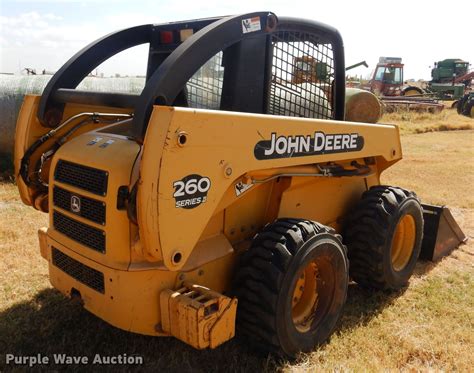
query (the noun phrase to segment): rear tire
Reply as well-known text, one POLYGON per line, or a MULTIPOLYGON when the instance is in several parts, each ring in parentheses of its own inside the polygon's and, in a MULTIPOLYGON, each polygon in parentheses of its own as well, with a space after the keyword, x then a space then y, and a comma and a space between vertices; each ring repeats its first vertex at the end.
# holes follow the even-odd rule
POLYGON ((465 103, 464 105, 462 114, 469 117, 473 117, 474 99, 472 99, 472 100, 465 103))
POLYGON ((422 93, 424 92, 420 89, 416 87, 408 87, 402 91, 402 96, 416 96, 424 94, 422 93))
POLYGON ((387 186, 375 186, 363 194, 360 201, 345 223, 344 236, 344 241, 348 248, 348 254, 350 262, 350 275, 352 279, 362 286, 370 288, 398 290, 406 285, 414 270, 420 252, 423 232, 423 214, 421 204, 415 193, 399 188, 387 186))
POLYGON ((266 226, 263 231, 256 235, 249 250, 241 256, 241 264, 234 281, 234 289, 239 301, 237 315, 237 332, 247 337, 250 343, 260 350, 266 352, 271 352, 284 357, 293 358, 300 352, 307 352, 328 339, 341 315, 346 300, 348 281, 348 263, 345 249, 340 238, 333 229, 311 221, 296 219, 279 219, 266 226))
POLYGON ((458 114, 462 115, 464 110, 464 105, 466 104, 468 96, 466 95, 465 95, 460 99, 459 99, 456 107, 457 111, 458 114))

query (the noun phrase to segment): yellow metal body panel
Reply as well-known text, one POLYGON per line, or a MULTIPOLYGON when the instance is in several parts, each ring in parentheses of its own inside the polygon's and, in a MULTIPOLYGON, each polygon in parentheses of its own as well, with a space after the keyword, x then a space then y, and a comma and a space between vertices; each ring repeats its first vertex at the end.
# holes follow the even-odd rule
MULTIPOLYGON (((17 183, 21 199, 24 204, 33 206, 34 198, 34 191, 28 188, 27 186, 19 176, 21 161, 25 152, 31 144, 43 135, 49 130, 41 125, 37 119, 36 114, 41 96, 25 95, 18 117, 15 132, 14 162, 15 174, 17 178, 17 183)), ((31 161, 36 162, 39 156, 39 155, 31 161)), ((42 148, 46 149, 47 145, 46 143, 42 148)))
MULTIPOLYGON (((40 249, 49 263, 49 276, 52 285, 66 296, 70 296, 73 289, 79 292, 85 308, 110 324, 121 329, 147 335, 153 335, 157 336, 168 335, 161 327, 160 293, 167 289, 174 289, 182 287, 184 280, 201 284, 218 292, 228 289, 235 259, 234 255, 228 255, 217 260, 209 262, 190 272, 171 272, 164 268, 159 268, 140 270, 121 270, 108 267, 79 254, 53 239, 49 234, 51 229, 48 229, 46 239, 40 239, 40 249), (52 256, 51 252, 53 247, 75 260, 87 266, 104 274, 105 290, 103 294, 80 282, 64 272, 52 263, 52 256), (215 274, 225 274, 219 279, 215 274)), ((230 327, 225 325, 226 330, 230 327)))
POLYGON ((148 126, 146 138, 143 150, 142 158, 140 164, 146 164, 148 167, 140 167, 140 181, 137 199, 137 208, 138 212, 140 237, 143 246, 146 250, 146 253, 153 259, 162 261, 160 238, 158 233, 159 229, 158 222, 159 222, 157 206, 158 202, 158 185, 157 181, 159 177, 161 161, 161 156, 163 152, 163 148, 168 136, 167 128, 163 128, 169 123, 173 110, 164 110, 159 112, 153 112, 151 118, 152 125, 148 126), (156 117, 161 114, 159 118, 156 117))
MULTIPOLYGON (((129 140, 122 136, 92 132, 75 138, 64 145, 57 151, 51 166, 49 202, 50 210, 57 210, 62 214, 87 225, 102 230, 106 235, 106 254, 99 252, 84 246, 52 228, 49 234, 54 240, 64 243, 67 247, 84 256, 110 267, 124 270, 128 268, 131 258, 130 244, 131 246, 130 222, 127 215, 127 210, 117 210, 117 198, 119 186, 129 186, 132 169, 141 147, 135 142, 129 140), (108 172, 108 180, 107 195, 99 196, 93 193, 54 180, 54 171, 59 160, 69 161, 108 172), (58 186, 77 195, 87 197, 104 203, 106 207, 106 222, 104 226, 67 211, 54 206, 52 188, 58 186), (98 143, 92 146, 87 144, 99 136, 103 139, 98 143), (109 141, 114 141, 104 149, 99 145, 109 141)), ((50 213, 50 226, 53 227, 53 215, 50 213)))
POLYGON ((253 186, 240 196, 239 203, 235 203, 235 196, 234 185, 232 185, 227 194, 231 194, 223 202, 229 205, 221 204, 223 209, 225 205, 225 217, 224 232, 231 242, 236 243, 256 234, 259 229, 267 222, 267 207, 269 203, 268 199, 272 190, 273 182, 253 186))
POLYGON ((38 236, 40 248, 40 252, 41 256, 45 259, 48 259, 47 249, 48 245, 47 240, 48 240, 47 233, 47 228, 45 227, 43 227, 38 230, 38 236))
POLYGON ((160 312, 158 295, 162 289, 173 288, 176 274, 165 270, 126 271, 109 268, 75 252, 48 236, 47 258, 49 262, 49 276, 52 285, 67 296, 71 296, 72 288, 79 292, 85 308, 110 324, 122 329, 148 335, 165 335, 156 330, 156 326, 160 321, 160 312), (51 251, 53 247, 75 260, 104 274, 105 288, 104 294, 100 293, 68 275, 52 264, 51 251))
POLYGON ((359 200, 361 195, 367 188, 364 178, 351 177, 343 178, 319 178, 316 180, 307 180, 310 178, 293 178, 290 186, 283 194, 281 200, 279 217, 298 217, 313 220, 333 227, 339 230, 340 226, 340 218, 359 200))
MULTIPOLYGON (((252 206, 263 201, 261 197, 249 199, 249 203, 229 208, 239 198, 233 191, 235 185, 245 176, 281 173, 280 169, 332 162, 348 163, 352 160, 374 157, 377 161, 372 170, 378 175, 384 169, 401 158, 401 148, 397 126, 375 125, 312 119, 282 117, 263 115, 163 107, 155 107, 150 122, 144 145, 143 156, 140 167, 141 171, 140 187, 143 192, 138 204, 138 218, 141 234, 145 251, 163 261, 167 268, 174 270, 181 268, 186 262, 212 216, 225 209, 225 220, 240 220, 244 226, 246 221, 255 217, 252 206), (312 136, 316 131, 326 135, 355 134, 363 138, 363 145, 358 151, 344 152, 329 152, 322 154, 258 160, 254 154, 254 147, 262 140, 269 140, 274 136, 312 136), (205 202, 194 208, 178 208, 175 198, 177 182, 190 175, 208 178, 211 184, 205 202), (178 137, 183 134, 187 135, 185 143, 181 144, 178 137), (178 252, 180 261, 173 260, 178 252), (245 214, 247 207, 252 212, 245 214)), ((317 199, 309 197, 318 193, 320 185, 329 192, 333 186, 347 194, 339 204, 337 212, 347 211, 347 202, 352 198, 358 197, 364 189, 364 182, 352 179, 346 183, 336 179, 301 189, 308 192, 304 211, 300 214, 295 203, 290 201, 291 192, 287 191, 286 200, 277 215, 305 217, 319 217, 323 222, 338 220, 333 212, 318 209, 317 199), (315 210, 308 216, 302 216, 311 210, 315 210)), ((258 188, 254 187, 246 193, 257 193, 258 188)))

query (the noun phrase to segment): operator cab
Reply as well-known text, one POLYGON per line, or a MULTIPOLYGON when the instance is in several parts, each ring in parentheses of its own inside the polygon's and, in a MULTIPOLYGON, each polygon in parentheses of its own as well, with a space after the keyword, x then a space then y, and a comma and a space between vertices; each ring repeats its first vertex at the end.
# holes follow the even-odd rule
POLYGON ((50 80, 37 104, 36 114, 39 139, 35 141, 25 137, 24 149, 16 155, 19 172, 30 204, 36 199, 46 211, 51 160, 60 146, 78 135, 93 130, 100 130, 97 139, 104 134, 119 135, 139 145, 143 143, 152 112, 156 105, 212 110, 334 120, 344 120, 345 98, 345 68, 342 38, 336 29, 321 23, 292 18, 277 18, 273 13, 259 12, 241 16, 214 18, 162 24, 148 24, 118 31, 92 43, 70 59, 50 80), (126 50, 139 45, 148 45, 147 69, 144 87, 140 94, 87 91, 77 87, 87 76, 103 62, 126 50), (52 146, 54 137, 61 138, 52 146), (62 136, 55 136, 58 130, 62 136))
POLYGON ((372 78, 370 90, 378 94, 386 96, 396 96, 400 95, 400 91, 403 84, 403 64, 401 63, 402 59, 397 57, 380 57, 379 62, 372 78))
POLYGON ((400 84, 404 81, 402 80, 403 72, 402 67, 392 66, 378 66, 376 70, 375 76, 374 80, 379 81, 386 84, 400 84))
POLYGON ((79 103, 88 105, 124 108, 134 114, 131 137, 143 140, 153 105, 189 107, 193 108, 340 120, 344 120, 345 73, 342 41, 337 31, 327 25, 290 18, 277 19, 272 13, 259 13, 256 17, 246 20, 238 20, 242 27, 236 28, 228 24, 219 24, 224 20, 218 18, 154 25, 145 25, 120 31, 86 47, 81 53, 73 57, 52 79, 46 88, 41 100, 38 117, 42 123, 51 127, 57 126, 67 104, 79 103), (99 62, 104 61, 124 50, 145 43, 149 43, 149 49, 145 87, 139 95, 79 91, 76 86, 99 62))

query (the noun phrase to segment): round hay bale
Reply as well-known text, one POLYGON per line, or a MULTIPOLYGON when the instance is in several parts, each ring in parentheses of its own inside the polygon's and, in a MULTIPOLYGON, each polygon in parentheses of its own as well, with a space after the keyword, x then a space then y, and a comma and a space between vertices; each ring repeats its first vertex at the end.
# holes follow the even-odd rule
MULTIPOLYGON (((0 75, 0 174, 11 171, 13 167, 12 160, 16 124, 19 112, 25 95, 30 94, 41 94, 52 75, 0 75)), ((134 93, 139 94, 142 90, 145 84, 145 78, 141 77, 120 77, 110 78, 86 77, 77 88, 80 90, 84 90, 104 92, 117 92, 134 93)))
POLYGON ((37 76, 7 75, 0 75, 0 111, 1 115, 0 120, 0 174, 11 172, 13 167, 12 160, 16 122, 23 100, 24 94, 40 94, 43 90, 50 78, 50 76, 43 75, 37 76))
POLYGON ((345 107, 345 120, 354 122, 375 123, 379 120, 382 114, 381 106, 380 102, 376 96, 370 92, 355 88, 346 88, 345 107))

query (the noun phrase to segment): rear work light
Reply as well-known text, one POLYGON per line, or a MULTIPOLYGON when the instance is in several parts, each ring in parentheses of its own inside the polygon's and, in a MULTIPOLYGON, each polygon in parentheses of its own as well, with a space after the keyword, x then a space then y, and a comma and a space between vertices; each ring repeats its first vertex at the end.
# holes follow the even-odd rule
POLYGON ((174 38, 173 31, 161 31, 160 34, 160 40, 161 44, 171 44, 174 42, 174 38))

